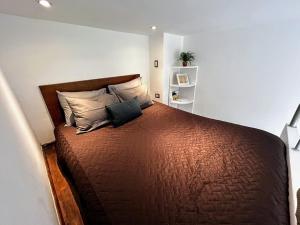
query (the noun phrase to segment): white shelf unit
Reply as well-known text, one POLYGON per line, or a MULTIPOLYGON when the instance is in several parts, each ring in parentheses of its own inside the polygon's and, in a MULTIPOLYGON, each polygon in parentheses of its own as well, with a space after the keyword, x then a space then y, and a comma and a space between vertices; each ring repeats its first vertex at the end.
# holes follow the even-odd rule
POLYGON ((168 102, 169 106, 193 113, 194 111, 194 106, 195 96, 198 78, 198 66, 189 66, 185 67, 179 66, 175 66, 171 68, 171 73, 169 77, 169 100, 168 102), (187 74, 189 78, 189 84, 185 85, 179 85, 177 81, 177 74, 187 74), (179 91, 179 99, 175 100, 173 100, 172 95, 173 90, 174 91, 179 91))
POLYGON ((178 88, 192 87, 196 86, 196 83, 192 83, 185 85, 171 84, 170 85, 171 87, 178 88))
POLYGON ((187 99, 179 99, 177 100, 171 100, 171 104, 176 104, 180 105, 191 104, 193 103, 193 100, 187 99))

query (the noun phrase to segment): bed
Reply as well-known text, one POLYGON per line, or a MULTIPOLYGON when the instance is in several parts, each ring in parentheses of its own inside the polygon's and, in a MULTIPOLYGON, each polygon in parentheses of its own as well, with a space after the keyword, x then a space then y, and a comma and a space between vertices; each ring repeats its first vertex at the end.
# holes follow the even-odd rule
POLYGON ((92 90, 113 83, 120 83, 133 79, 140 75, 132 75, 120 77, 53 85, 42 86, 41 90, 55 127, 58 162, 74 188, 86 224, 93 225, 155 225, 248 224, 289 225, 288 182, 285 145, 279 138, 269 133, 255 129, 210 119, 174 109, 159 103, 143 110, 143 115, 115 129, 110 125, 86 134, 76 135, 74 127, 64 127, 60 109, 53 93, 54 90, 72 91, 81 90, 92 90))

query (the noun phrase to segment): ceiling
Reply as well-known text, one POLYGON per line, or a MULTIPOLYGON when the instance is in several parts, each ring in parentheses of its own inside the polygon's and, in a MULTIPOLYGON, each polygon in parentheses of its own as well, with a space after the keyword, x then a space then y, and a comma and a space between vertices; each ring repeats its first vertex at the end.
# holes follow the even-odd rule
POLYGON ((229 29, 281 21, 296 19, 300 18, 300 0, 105 0, 50 0, 54 6, 50 9, 42 8, 35 0, 0 0, 0 12, 3 13, 27 17, 49 20, 114 30, 128 32, 146 34, 151 34, 151 26, 156 25, 160 31, 178 34, 185 35, 207 30, 224 29, 229 29))

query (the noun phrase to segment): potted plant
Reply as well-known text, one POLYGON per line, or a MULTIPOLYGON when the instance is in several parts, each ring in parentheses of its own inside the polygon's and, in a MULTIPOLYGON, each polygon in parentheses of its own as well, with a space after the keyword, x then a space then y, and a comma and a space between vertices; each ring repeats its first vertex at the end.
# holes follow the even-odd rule
POLYGON ((182 64, 184 67, 188 65, 188 63, 191 64, 191 62, 195 60, 195 54, 193 52, 189 52, 189 51, 187 52, 181 52, 179 60, 183 61, 182 62, 182 64))

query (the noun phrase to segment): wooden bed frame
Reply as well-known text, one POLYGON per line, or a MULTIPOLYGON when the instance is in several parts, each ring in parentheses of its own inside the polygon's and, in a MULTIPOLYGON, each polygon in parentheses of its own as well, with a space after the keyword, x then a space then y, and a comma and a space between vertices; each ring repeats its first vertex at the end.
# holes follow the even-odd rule
MULTIPOLYGON (((43 147, 45 160, 49 178, 54 196, 56 205, 61 223, 63 225, 83 225, 84 223, 81 215, 79 206, 77 204, 72 190, 74 190, 68 180, 64 176, 57 163, 55 143, 53 143, 43 147)), ((119 76, 97 79, 71 82, 39 86, 41 92, 54 126, 55 127, 65 122, 64 113, 59 102, 56 91, 70 92, 95 90, 108 87, 109 85, 127 82, 140 77, 139 73, 131 75, 119 76)))

